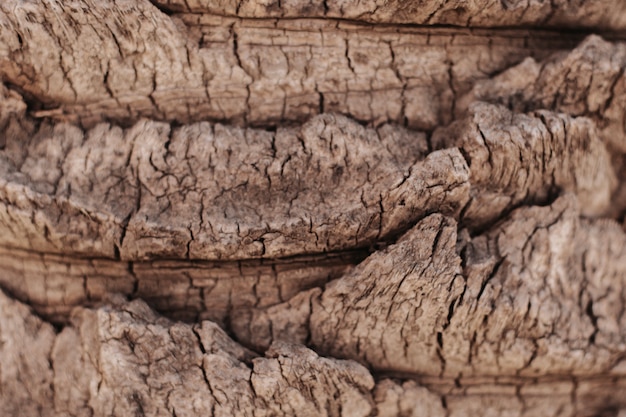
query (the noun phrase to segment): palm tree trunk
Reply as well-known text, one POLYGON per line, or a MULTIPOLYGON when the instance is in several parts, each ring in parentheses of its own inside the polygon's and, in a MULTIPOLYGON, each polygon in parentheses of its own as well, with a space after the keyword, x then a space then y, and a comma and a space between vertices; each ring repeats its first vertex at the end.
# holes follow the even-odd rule
POLYGON ((585 2, 419 0, 380 2, 311 1, 89 0, 3 1, 0 10, 0 415, 38 416, 326 415, 330 416, 619 415, 626 413, 626 364, 626 186, 626 3, 616 0, 585 2))

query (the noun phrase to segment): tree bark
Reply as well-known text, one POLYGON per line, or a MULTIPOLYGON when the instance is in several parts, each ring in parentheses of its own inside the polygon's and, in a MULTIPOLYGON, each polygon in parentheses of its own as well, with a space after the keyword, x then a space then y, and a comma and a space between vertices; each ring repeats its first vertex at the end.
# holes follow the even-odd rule
POLYGON ((393 1, 210 1, 198 0, 32 1, 6 0, 0 6, 0 414, 32 416, 176 416, 197 415, 458 416, 471 415, 626 416, 626 102, 626 6, 620 1, 393 1))

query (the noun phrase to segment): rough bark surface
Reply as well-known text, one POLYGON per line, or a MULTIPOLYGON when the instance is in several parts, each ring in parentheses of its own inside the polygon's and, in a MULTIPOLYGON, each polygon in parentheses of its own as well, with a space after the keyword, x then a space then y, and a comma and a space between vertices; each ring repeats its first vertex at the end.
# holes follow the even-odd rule
POLYGON ((555 37, 554 33, 512 29, 502 32, 401 27, 373 28, 349 22, 311 19, 259 20, 224 17, 211 14, 178 14, 168 16, 145 0, 107 2, 98 6, 82 0, 23 3, 18 0, 3 1, 0 11, 0 75, 11 87, 23 92, 33 104, 30 110, 34 116, 79 122, 88 127, 102 120, 131 123, 142 117, 185 123, 209 119, 249 125, 274 126, 280 123, 301 121, 321 112, 340 112, 366 122, 394 121, 418 129, 431 129, 450 121, 455 98, 470 89, 476 80, 485 78, 530 56, 545 57, 551 52, 573 47, 582 37, 555 37))
POLYGON ((157 258, 224 260, 285 257, 305 253, 320 253, 368 246, 398 232, 425 213, 437 210, 450 214, 458 212, 467 198, 468 169, 458 149, 429 153, 425 135, 386 125, 376 130, 366 129, 342 116, 322 115, 296 129, 279 129, 275 132, 227 127, 202 123, 173 129, 168 124, 144 121, 126 130, 105 124, 85 132, 68 124, 43 125, 27 139, 8 136, 3 157, 3 193, 10 202, 17 194, 30 200, 19 205, 7 204, 4 211, 7 228, 0 241, 4 245, 47 252, 138 260, 157 258))
POLYGON ((309 17, 360 20, 375 23, 402 23, 483 27, 514 26, 580 27, 617 30, 626 28, 625 6, 622 2, 614 0, 604 0, 587 3, 568 0, 545 1, 537 0, 507 0, 503 1, 489 0, 466 1, 458 0, 438 0, 396 1, 382 2, 374 0, 366 0, 355 3, 344 0, 265 0, 261 1, 241 0, 223 0, 219 1, 199 0, 155 0, 154 4, 173 12, 207 13, 248 18, 286 18, 309 17))
POLYGON ((435 383, 395 380, 383 377, 377 382, 366 368, 353 361, 322 357, 301 345, 276 342, 262 356, 242 348, 213 323, 205 322, 194 325, 172 322, 155 314, 142 301, 111 300, 111 306, 94 310, 78 308, 73 314, 72 323, 57 333, 52 326, 33 316, 27 307, 0 293, 0 309, 3 319, 0 323, 0 359, 3 371, 0 410, 4 415, 73 415, 244 415, 399 416, 458 416, 480 414, 544 415, 548 416, 585 415, 600 410, 609 412, 625 406, 621 393, 626 387, 621 368, 611 380, 578 377, 571 379, 547 378, 518 379, 504 378, 461 379, 447 382, 439 380, 435 383))
POLYGON ((334 356, 356 359, 376 370, 455 378, 493 376, 525 377, 546 374, 584 375, 608 373, 622 361, 626 320, 623 316, 626 238, 618 224, 606 220, 582 221, 574 199, 568 195, 545 207, 519 208, 499 225, 478 236, 457 235, 457 224, 452 220, 436 213, 421 221, 395 244, 370 256, 351 272, 327 285, 323 291, 316 289, 298 295, 295 301, 252 312, 249 326, 235 327, 237 338, 263 350, 274 340, 310 343, 320 351, 334 356), (291 319, 276 326, 273 321, 291 319))
POLYGON ((626 414, 626 239, 623 224, 626 211, 626 5, 620 1, 342 1, 71 0, 7 1, 0 3, 0 414, 32 416, 279 416, 469 416, 473 415, 622 416, 626 414))

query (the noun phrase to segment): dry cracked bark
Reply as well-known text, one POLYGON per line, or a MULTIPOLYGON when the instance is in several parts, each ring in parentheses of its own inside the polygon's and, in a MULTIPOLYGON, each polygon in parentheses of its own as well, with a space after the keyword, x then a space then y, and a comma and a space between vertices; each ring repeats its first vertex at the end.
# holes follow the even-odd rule
POLYGON ((590 36, 575 49, 566 53, 557 54, 541 62, 528 58, 518 65, 505 71, 488 82, 478 81, 470 93, 458 100, 456 110, 457 114, 462 114, 469 104, 477 100, 503 104, 515 111, 527 111, 537 109, 545 109, 563 112, 575 116, 586 116, 595 121, 602 137, 607 144, 621 153, 625 153, 624 133, 626 118, 624 110, 626 93, 626 78, 623 71, 626 66, 626 46, 622 43, 610 43, 597 36, 590 36))
POLYGON ((0 383, 0 415, 306 415, 389 416, 538 415, 561 416, 622 415, 626 412, 626 288, 626 237, 620 225, 626 211, 626 63, 624 5, 618 1, 459 1, 359 2, 148 0, 9 2, 0 4, 0 383), (585 33, 599 30, 608 41, 585 33))
POLYGON ((386 2, 367 0, 354 3, 344 0, 326 0, 322 1, 306 0, 265 0, 261 1, 239 0, 223 0, 219 1, 199 0, 153 0, 154 4, 171 12, 205 13, 246 18, 294 18, 301 17, 360 20, 375 23, 398 23, 407 24, 450 25, 472 27, 520 26, 577 27, 620 30, 626 28, 625 6, 622 2, 614 0, 605 0, 588 3, 567 0, 545 1, 507 0, 503 1, 489 0, 472 1, 450 0, 425 1, 421 0, 404 2, 398 0, 386 2))
POLYGON ((253 310, 236 321, 234 328, 237 338, 261 350, 275 340, 309 343, 319 351, 333 356, 356 359, 379 371, 448 378, 498 376, 523 377, 566 374, 584 376, 608 373, 623 367, 626 318, 624 314, 626 265, 624 261, 626 237, 617 223, 604 220, 581 220, 577 201, 570 195, 559 199, 549 206, 517 209, 500 224, 480 235, 470 237, 465 228, 458 236, 455 220, 436 214, 425 218, 393 245, 370 256, 351 272, 319 289, 310 290, 296 296, 294 301, 264 309, 253 310))
POLYGON ((277 344, 261 358, 232 341, 216 324, 205 322, 194 326, 171 322, 156 315, 143 303, 138 301, 109 308, 75 311, 71 325, 56 335, 51 326, 32 316, 26 307, 0 294, 0 306, 3 316, 0 334, 3 338, 18 334, 22 336, 23 350, 18 351, 3 343, 3 371, 2 410, 7 416, 37 411, 44 415, 196 415, 267 415, 304 413, 303 415, 368 415, 373 403, 370 392, 375 381, 365 368, 354 362, 322 358, 305 347, 277 344), (25 397, 22 390, 17 398, 4 388, 15 388, 13 377, 22 382, 28 391, 30 384, 41 386, 41 390, 25 397))
POLYGON ((129 123, 143 117, 185 123, 209 119, 249 125, 268 126, 302 120, 322 112, 339 112, 366 122, 394 121, 419 129, 433 129, 440 124, 449 122, 456 97, 468 91, 476 81, 506 68, 530 55, 542 58, 551 52, 573 47, 581 37, 556 37, 550 32, 531 32, 521 29, 501 32, 394 27, 371 30, 354 23, 304 19, 272 21, 223 17, 209 14, 184 13, 167 16, 145 0, 111 2, 97 6, 81 0, 27 3, 12 0, 3 2, 0 13, 0 75, 8 85, 24 93, 32 104, 30 109, 35 116, 79 122, 88 127, 101 120, 129 123))
POLYGON ((3 213, 7 230, 1 239, 4 245, 37 251, 138 260, 159 258, 221 260, 282 257, 305 253, 320 253, 368 246, 398 231, 413 219, 436 209, 452 214, 462 205, 468 174, 464 160, 456 150, 434 152, 424 157, 428 146, 424 136, 386 125, 378 129, 365 129, 356 123, 340 116, 323 115, 296 129, 283 128, 271 132, 200 123, 174 128, 167 124, 143 121, 128 129, 104 125, 85 131, 67 124, 43 125, 28 137, 7 137, 4 154, 4 200, 13 201, 16 195, 29 197, 21 204, 7 204, 3 213))
MULTIPOLYGON (((300 344, 276 343, 261 356, 241 347, 212 322, 204 322, 193 325, 172 322, 155 314, 141 301, 112 300, 112 306, 93 310, 79 308, 73 313, 72 324, 58 333, 48 324, 33 316, 27 307, 0 293, 0 309, 3 319, 0 323, 0 364, 3 368, 0 410, 4 415, 157 415, 161 416, 222 415, 245 415, 396 416, 461 416, 475 412, 498 413, 503 411, 530 416, 538 412, 544 415, 556 416, 593 410, 606 395, 616 395, 625 385, 622 380, 607 386, 592 380, 581 379, 574 384, 567 381, 509 381, 497 383, 464 381, 453 387, 427 387, 412 381, 403 382, 384 378, 377 382, 366 368, 353 361, 321 357, 300 344), (500 400, 507 393, 515 399, 505 408, 500 400)), ((619 406, 619 401, 600 404, 607 411, 619 406)))
POLYGON ((558 190, 575 191, 586 215, 598 215, 607 210, 616 181, 607 152, 589 121, 548 112, 519 116, 494 105, 476 105, 474 116, 435 133, 430 144, 425 135, 391 125, 370 130, 338 115, 318 115, 300 128, 285 128, 272 132, 201 123, 172 128, 164 123, 142 122, 126 130, 105 124, 87 131, 65 124, 51 126, 44 123, 29 137, 26 132, 6 138, 3 160, 1 243, 6 247, 2 257, 6 273, 1 279, 5 287, 51 317, 67 314, 73 306, 93 302, 114 291, 150 299, 155 306, 180 318, 204 317, 224 323, 234 308, 273 305, 287 300, 298 291, 320 285, 342 274, 376 246, 390 242, 427 214, 437 212, 458 218, 465 226, 487 225, 522 203, 543 203, 558 190), (249 258, 273 259, 296 256, 278 263, 244 262, 249 258), (32 251, 47 255, 32 259, 32 251), (433 145, 444 149, 428 152, 433 145))

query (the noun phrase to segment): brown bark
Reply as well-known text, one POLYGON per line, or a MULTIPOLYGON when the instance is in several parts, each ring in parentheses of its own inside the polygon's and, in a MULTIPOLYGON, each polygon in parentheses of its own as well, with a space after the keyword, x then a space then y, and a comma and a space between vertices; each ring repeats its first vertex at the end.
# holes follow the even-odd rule
POLYGON ((483 415, 556 416, 623 415, 626 411, 626 237, 622 225, 626 208, 626 44, 622 43, 626 12, 621 1, 454 1, 362 2, 148 0, 8 2, 0 7, 0 414, 34 416, 216 415, 441 416, 483 415))
POLYGON ((287 18, 310 17, 359 20, 376 23, 405 23, 435 25, 447 25, 479 27, 515 26, 578 27, 619 30, 626 28, 625 5, 618 1, 604 0, 586 3, 564 0, 558 0, 549 2, 537 1, 505 0, 507 1, 483 0, 469 2, 458 0, 439 0, 431 1, 421 0, 406 2, 400 1, 378 2, 374 0, 367 0, 354 3, 343 0, 327 0, 322 2, 309 0, 265 0, 257 2, 248 0, 223 0, 215 2, 206 0, 157 0, 152 3, 162 8, 175 12, 207 13, 248 18, 287 18))
POLYGON ((603 221, 581 221, 576 201, 570 196, 561 198, 550 206, 517 209, 502 223, 481 235, 469 238, 457 235, 455 221, 437 214, 424 219, 392 246, 369 257, 351 272, 327 285, 323 291, 315 289, 298 296, 307 299, 254 311, 251 319, 244 318, 245 326, 235 327, 237 338, 264 350, 274 340, 308 342, 319 351, 333 356, 356 359, 376 370, 451 378, 492 376, 525 377, 547 374, 594 375, 608 373, 622 360, 624 317, 623 317, 626 238, 617 223, 603 221), (280 325, 274 336, 274 321, 291 318, 290 322, 280 325), (310 305, 305 314, 300 311, 303 305, 310 305))
POLYGON ((3 2, 0 17, 0 77, 32 100, 32 115, 79 122, 89 127, 101 120, 131 123, 142 117, 186 123, 207 119, 261 126, 274 126, 281 123, 301 121, 321 112, 339 112, 366 122, 395 121, 419 129, 431 129, 450 122, 456 96, 465 93, 475 82, 531 56, 542 58, 553 52, 574 46, 583 36, 555 37, 553 32, 516 29, 502 31, 399 27, 370 28, 356 23, 309 19, 263 20, 230 18, 206 14, 177 13, 170 17, 154 7, 146 0, 109 2, 97 7, 83 7, 83 0, 54 1, 50 7, 34 2, 25 6, 16 0, 3 2))
POLYGON ((0 345, 3 391, 0 411, 6 415, 300 415, 460 416, 486 413, 498 414, 563 416, 596 413, 600 410, 608 412, 624 406, 622 393, 626 385, 617 368, 610 379, 586 377, 508 378, 499 377, 465 378, 447 381, 442 379, 401 382, 384 377, 376 381, 364 367, 352 361, 322 358, 304 346, 277 342, 261 356, 242 348, 213 323, 205 322, 195 325, 174 323, 155 314, 142 302, 113 301, 113 306, 94 310, 76 309, 71 323, 56 335, 53 327, 33 316, 27 307, 0 294, 1 330, 4 344, 0 345))

